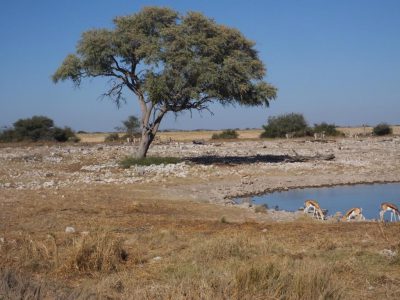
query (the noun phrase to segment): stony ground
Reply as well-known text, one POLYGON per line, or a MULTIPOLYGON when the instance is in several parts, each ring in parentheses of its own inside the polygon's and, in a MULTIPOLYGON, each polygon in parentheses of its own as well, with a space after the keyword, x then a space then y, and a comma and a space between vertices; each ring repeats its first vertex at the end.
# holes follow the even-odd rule
POLYGON ((150 185, 154 187, 154 192, 178 199, 189 199, 214 203, 231 204, 233 198, 243 196, 296 187, 309 187, 344 184, 400 181, 400 137, 370 138, 360 139, 343 139, 321 141, 307 140, 278 140, 223 142, 207 142, 203 145, 196 145, 192 143, 170 143, 153 145, 149 152, 149 156, 168 156, 183 157, 185 161, 176 164, 142 167, 121 168, 118 161, 135 152, 135 145, 121 144, 35 145, 0 147, 0 189, 11 190, 28 190, 82 188, 86 186, 109 185, 131 185, 135 186, 150 185), (316 157, 331 154, 335 155, 333 160, 321 160, 316 157), (310 157, 310 161, 297 161, 296 157, 310 157))

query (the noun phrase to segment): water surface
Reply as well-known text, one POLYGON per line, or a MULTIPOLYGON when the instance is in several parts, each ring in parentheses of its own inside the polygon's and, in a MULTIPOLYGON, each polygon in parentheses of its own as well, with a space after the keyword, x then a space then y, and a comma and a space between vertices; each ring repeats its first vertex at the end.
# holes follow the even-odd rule
MULTIPOLYGON (((349 186, 341 186, 326 188, 317 188, 293 189, 288 191, 276 192, 253 197, 253 204, 267 204, 270 209, 278 206, 280 210, 295 211, 304 206, 304 201, 308 199, 317 200, 323 209, 328 209, 328 215, 332 215, 339 211, 343 214, 349 209, 353 207, 362 207, 364 216, 368 219, 379 219, 380 204, 383 202, 390 202, 395 204, 400 207, 400 183, 392 183, 388 184, 364 184, 349 186)), ((390 220, 390 213, 386 213, 385 218, 390 220)))

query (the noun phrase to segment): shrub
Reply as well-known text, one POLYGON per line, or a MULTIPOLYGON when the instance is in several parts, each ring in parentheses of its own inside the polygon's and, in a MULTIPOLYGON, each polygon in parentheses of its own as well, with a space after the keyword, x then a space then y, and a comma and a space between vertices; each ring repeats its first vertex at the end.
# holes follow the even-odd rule
POLYGON ((373 131, 374 135, 381 136, 385 135, 392 134, 392 129, 388 124, 384 123, 381 123, 379 124, 373 128, 373 131))
POLYGON ((181 162, 182 161, 180 158, 172 157, 151 157, 139 158, 131 157, 127 157, 120 161, 120 166, 123 168, 129 168, 134 165, 145 166, 153 165, 168 164, 176 164, 181 162))
POLYGON ((60 142, 64 142, 68 141, 77 142, 80 140, 75 134, 71 128, 67 127, 66 127, 63 129, 56 127, 55 127, 53 131, 53 136, 56 141, 60 142))
POLYGON ((111 133, 105 137, 104 141, 107 142, 112 142, 117 141, 119 140, 119 136, 118 133, 111 133))
POLYGON ((125 132, 125 138, 130 137, 135 137, 140 136, 140 122, 138 118, 134 116, 129 116, 128 119, 122 122, 123 126, 121 127, 116 127, 116 130, 125 132))
POLYGON ((83 272, 101 272, 105 273, 117 271, 128 258, 127 252, 122 247, 122 240, 114 237, 109 233, 105 232, 106 233, 98 233, 93 235, 85 236, 75 242, 75 244, 63 267, 64 271, 72 272, 76 271, 83 272))
POLYGON ((319 124, 314 124, 314 126, 313 131, 316 133, 322 133, 324 132, 326 136, 338 136, 343 135, 343 133, 337 130, 335 124, 329 124, 325 122, 323 122, 319 124))
POLYGON ((15 138, 15 133, 13 129, 6 129, 0 133, 0 142, 12 142, 15 138))
POLYGON ((43 116, 33 116, 32 118, 20 119, 14 123, 14 136, 17 141, 28 140, 34 141, 43 140, 51 140, 53 131, 54 123, 50 118, 43 116))
POLYGON ((71 128, 67 127, 63 128, 55 127, 53 120, 47 117, 43 116, 33 116, 32 118, 20 119, 13 124, 13 128, 8 129, 4 131, 0 134, 0 141, 6 142, 25 141, 55 141, 63 142, 68 141, 79 141, 74 132, 71 128))
POLYGON ((236 131, 237 130, 226 129, 228 130, 224 130, 222 133, 218 134, 214 134, 212 135, 212 139, 234 139, 238 138, 239 135, 238 134, 236 131))
POLYGON ((306 120, 302 114, 290 113, 291 114, 286 114, 278 116, 272 116, 268 118, 267 125, 263 126, 264 131, 260 137, 263 138, 270 138, 285 137, 286 134, 292 134, 296 137, 304 136, 312 134, 312 130, 308 127, 306 120))

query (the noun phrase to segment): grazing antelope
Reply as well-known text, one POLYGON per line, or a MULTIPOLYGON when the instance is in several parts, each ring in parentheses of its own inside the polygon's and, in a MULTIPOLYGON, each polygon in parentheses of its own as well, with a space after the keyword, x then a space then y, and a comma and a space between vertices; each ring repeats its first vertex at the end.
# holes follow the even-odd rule
POLYGON ((342 217, 342 221, 349 221, 353 219, 361 220, 365 220, 365 218, 362 214, 362 208, 351 208, 351 209, 347 211, 345 215, 342 217))
POLYGON ((380 220, 383 221, 385 212, 390 211, 391 213, 391 221, 396 221, 396 215, 398 219, 400 222, 400 212, 397 206, 394 204, 386 202, 385 202, 381 204, 380 216, 380 220))
POLYGON ((306 200, 304 203, 305 207, 304 209, 304 213, 308 213, 312 207, 313 211, 313 216, 317 218, 317 219, 319 218, 322 220, 324 220, 324 214, 320 206, 317 201, 313 200, 306 200))

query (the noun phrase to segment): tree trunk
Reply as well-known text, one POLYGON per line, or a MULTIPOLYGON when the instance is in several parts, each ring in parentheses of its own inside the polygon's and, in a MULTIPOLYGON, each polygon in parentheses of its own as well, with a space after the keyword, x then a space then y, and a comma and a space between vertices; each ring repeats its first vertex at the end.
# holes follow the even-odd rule
POLYGON ((136 153, 136 158, 145 158, 147 154, 147 152, 154 138, 154 136, 151 130, 143 129, 142 131, 142 135, 138 150, 136 153))

